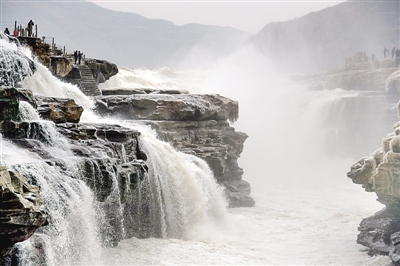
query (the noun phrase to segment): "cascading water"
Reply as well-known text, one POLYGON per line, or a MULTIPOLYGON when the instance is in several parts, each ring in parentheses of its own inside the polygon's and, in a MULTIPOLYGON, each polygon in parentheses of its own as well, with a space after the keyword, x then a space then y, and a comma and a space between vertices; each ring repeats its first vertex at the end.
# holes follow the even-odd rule
POLYGON ((148 155, 148 175, 137 189, 137 201, 135 208, 141 218, 138 227, 141 231, 140 237, 154 237, 191 239, 195 238, 197 227, 206 225, 211 226, 221 226, 224 221, 227 203, 223 197, 221 189, 217 185, 212 173, 207 164, 202 159, 175 151, 169 144, 157 140, 155 132, 147 127, 135 126, 142 133, 140 139, 140 147, 148 155))
POLYGON ((31 105, 25 102, 20 102, 20 112, 22 121, 39 123, 45 143, 34 140, 27 140, 31 145, 39 147, 42 152, 53 156, 45 161, 37 155, 17 147, 10 142, 6 141, 6 147, 3 151, 2 157, 6 166, 17 171, 26 178, 29 182, 39 186, 46 210, 51 214, 48 225, 37 230, 35 236, 21 243, 17 243, 14 253, 18 258, 19 265, 33 265, 44 264, 48 265, 97 263, 101 246, 99 227, 104 218, 98 204, 94 200, 93 193, 80 177, 80 163, 73 155, 67 140, 58 133, 53 123, 49 121, 43 121, 31 105))
POLYGON ((7 86, 14 87, 21 81, 26 77, 32 75, 35 69, 35 65, 33 61, 29 59, 30 55, 29 51, 21 48, 17 39, 6 35, 0 31, 0 59, 1 57, 0 66, 0 86, 7 86))
MULTIPOLYGON (((117 239, 133 236, 144 237, 170 237, 190 239, 201 238, 197 233, 203 224, 220 225, 226 211, 226 203, 206 163, 198 158, 177 152, 169 145, 156 139, 155 133, 144 127, 133 125, 124 126, 141 130, 140 144, 148 156, 148 174, 134 191, 130 191, 129 180, 124 184, 119 184, 116 175, 116 168, 110 164, 97 165, 96 160, 104 160, 111 163, 113 159, 107 158, 107 153, 90 161, 75 156, 68 140, 57 132, 56 126, 52 122, 42 120, 32 106, 25 102, 20 102, 20 120, 29 123, 28 131, 35 131, 29 125, 34 122, 39 125, 39 133, 25 133, 34 138, 24 140, 35 152, 30 152, 20 148, 21 144, 4 141, 2 160, 7 167, 15 170, 25 177, 29 182, 38 186, 46 209, 50 214, 49 225, 37 230, 33 237, 16 245, 13 255, 21 265, 99 264, 103 247, 110 244, 111 227, 120 228, 121 234, 117 239), (95 176, 88 176, 88 173, 101 176, 105 171, 113 187, 104 202, 99 202, 99 190, 103 184, 97 183, 95 176), (122 193, 131 193, 131 201, 121 202, 122 193), (139 233, 127 232, 128 229, 139 233), (115 212, 109 208, 119 210, 115 212), (129 219, 125 219, 127 212, 129 219), (92 184, 89 189, 88 183, 92 184)), ((36 73, 18 83, 16 79, 11 85, 22 86, 44 96, 51 97, 70 97, 85 108, 81 121, 86 121, 107 123, 94 115, 90 110, 94 103, 75 86, 61 82, 52 76, 50 72, 39 63, 35 62, 36 73)), ((116 159, 126 164, 128 155, 123 146, 116 159)), ((18 53, 12 53, 11 60, 26 60, 18 53)), ((2 55, 8 56, 7 48, 1 47, 2 55)), ((25 70, 27 65, 18 64, 25 70)), ((23 51, 26 48, 17 48, 23 51)))

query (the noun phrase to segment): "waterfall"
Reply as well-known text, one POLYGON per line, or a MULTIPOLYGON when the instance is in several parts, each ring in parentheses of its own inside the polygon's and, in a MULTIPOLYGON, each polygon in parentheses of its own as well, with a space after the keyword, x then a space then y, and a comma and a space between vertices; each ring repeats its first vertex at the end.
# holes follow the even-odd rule
POLYGON ((98 229, 101 219, 100 212, 94 201, 93 194, 83 181, 71 177, 72 174, 54 165, 49 165, 44 162, 37 162, 39 163, 14 166, 13 168, 29 180, 28 181, 36 183, 40 188, 46 210, 50 213, 50 224, 37 230, 35 237, 24 242, 17 244, 17 249, 21 250, 19 258, 21 265, 38 265, 37 260, 43 260, 43 256, 37 256, 29 246, 43 245, 44 258, 46 265, 76 264, 91 264, 96 263, 101 251, 101 244, 98 229))
POLYGON ((29 49, 23 49, 19 44, 18 40, 12 37, 8 36, 1 32, 0 33, 0 59, 1 57, 0 66, 0 86, 7 86, 14 87, 27 76, 31 76, 35 67, 34 61, 30 59, 31 55, 29 49))
MULTIPOLYGON (((147 155, 148 174, 134 191, 129 185, 130 179, 123 184, 118 183, 115 165, 110 164, 117 159, 126 164, 129 156, 122 145, 120 158, 108 158, 106 153, 100 158, 93 158, 89 160, 75 156, 68 140, 58 132, 53 122, 42 120, 34 108, 27 102, 20 101, 20 119, 25 122, 36 122, 39 126, 41 138, 25 139, 26 146, 7 140, 2 141, 2 161, 8 168, 16 170, 32 184, 37 185, 43 198, 43 204, 49 215, 49 225, 38 229, 31 238, 15 245, 13 256, 17 257, 20 265, 100 264, 99 258, 103 247, 111 245, 110 242, 132 236, 195 239, 201 238, 195 233, 222 226, 226 213, 226 202, 222 195, 222 189, 218 187, 211 171, 205 162, 198 158, 175 151, 170 145, 157 139, 155 133, 147 127, 115 121, 101 119, 92 113, 93 101, 82 93, 76 86, 62 82, 54 77, 44 66, 35 61, 35 73, 24 74, 18 84, 38 94, 50 97, 72 98, 85 109, 81 120, 91 121, 97 123, 112 123, 136 129, 141 132, 140 147, 147 155), (102 184, 96 183, 96 175, 103 177, 102 172, 106 171, 112 185, 111 192, 103 202, 99 201, 97 193, 102 184), (112 227, 120 229, 121 236, 110 236, 112 227), (96 160, 106 160, 105 169, 98 165, 96 160), (130 194, 126 202, 120 201, 123 194, 130 194), (25 147, 32 147, 32 152, 25 147), (92 181, 94 186, 87 186, 92 181)), ((6 47, 11 45, 13 50, 24 51, 28 49, 15 45, 8 44, 1 47, 2 56, 9 56, 6 47)), ((16 58, 23 61, 31 56, 22 57, 19 53, 13 53, 10 57, 10 63, 16 58)), ((29 65, 17 64, 25 71, 29 65)), ((9 85, 16 86, 17 80, 9 85)), ((3 70, 9 66, 1 66, 3 70)))
POLYGON ((140 137, 140 147, 148 156, 147 164, 149 169, 147 178, 139 186, 137 190, 137 211, 142 215, 140 228, 147 226, 146 231, 142 231, 142 236, 156 236, 166 238, 179 238, 190 239, 194 237, 197 227, 206 225, 212 227, 222 225, 225 217, 227 204, 222 195, 221 188, 217 186, 216 182, 210 169, 204 161, 194 156, 175 151, 174 148, 167 143, 161 141, 156 138, 156 133, 148 127, 136 125, 136 128, 142 133, 140 137))

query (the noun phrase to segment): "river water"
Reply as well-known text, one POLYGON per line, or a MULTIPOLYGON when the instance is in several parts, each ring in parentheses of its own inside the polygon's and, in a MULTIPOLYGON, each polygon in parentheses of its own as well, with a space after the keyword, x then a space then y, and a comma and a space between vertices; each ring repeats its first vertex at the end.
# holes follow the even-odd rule
POLYGON ((120 73, 102 86, 109 88, 152 88, 188 90, 192 93, 217 93, 239 101, 239 119, 233 126, 239 131, 246 132, 249 136, 239 162, 245 173, 243 178, 250 182, 256 205, 252 208, 237 208, 227 210, 228 216, 224 226, 216 231, 205 226, 190 239, 126 239, 117 247, 106 252, 104 261, 108 264, 206 264, 321 265, 384 265, 389 261, 385 256, 369 257, 364 247, 356 243, 359 222, 385 206, 376 201, 376 194, 366 192, 358 185, 353 184, 346 174, 354 162, 379 148, 382 138, 393 130, 392 126, 397 120, 395 114, 384 121, 372 115, 359 122, 360 118, 372 113, 397 113, 391 104, 375 106, 377 101, 359 92, 338 89, 329 91, 309 91, 302 85, 296 84, 275 71, 264 57, 251 49, 244 49, 228 58, 217 62, 212 69, 174 71, 167 68, 155 70, 121 68, 120 73))

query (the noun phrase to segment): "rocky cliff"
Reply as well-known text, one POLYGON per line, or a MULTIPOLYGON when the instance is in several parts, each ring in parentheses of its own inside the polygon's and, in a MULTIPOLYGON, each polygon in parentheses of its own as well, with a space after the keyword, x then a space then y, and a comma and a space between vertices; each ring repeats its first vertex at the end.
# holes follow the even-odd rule
MULTIPOLYGON (((178 150, 195 155, 205 160, 211 168, 217 181, 225 187, 229 202, 231 207, 254 206, 254 201, 250 196, 250 184, 242 179, 243 171, 239 166, 237 161, 243 149, 244 142, 248 136, 244 133, 236 132, 227 120, 234 122, 238 117, 238 102, 229 99, 218 95, 169 94, 144 94, 143 89, 140 94, 136 89, 131 91, 132 95, 126 95, 129 91, 125 90, 125 95, 111 95, 96 97, 96 109, 100 115, 111 115, 126 120, 136 120, 151 126, 157 131, 159 138, 170 143, 178 150)), ((112 93, 108 89, 107 94, 112 93)))
MULTIPOLYGON (((18 148, 26 151, 39 160, 38 164, 44 169, 51 168, 66 179, 82 180, 92 190, 106 221, 101 226, 102 243, 112 246, 117 244, 119 240, 129 237, 158 237, 163 236, 151 215, 153 211, 143 199, 151 197, 144 195, 145 191, 137 189, 141 183, 146 182, 148 167, 146 163, 147 157, 140 147, 139 140, 140 132, 131 128, 115 124, 84 123, 80 122, 83 109, 72 99, 49 97, 34 94, 26 88, 12 88, 35 71, 35 63, 18 53, 23 62, 29 62, 22 72, 15 76, 11 84, 7 78, 10 74, 4 72, 2 85, 7 87, 0 89, 0 131, 5 138, 18 148), (68 138, 68 146, 71 151, 67 160, 58 157, 47 146, 57 141, 49 130, 55 125, 56 133, 68 138), (21 106, 34 108, 44 121, 26 120, 21 112, 21 106), (71 171, 68 160, 73 162, 80 171, 71 171), (138 221, 138 214, 147 222, 138 221)), ((239 167, 237 162, 247 137, 246 133, 236 132, 228 121, 235 122, 238 118, 238 102, 216 95, 201 95, 181 94, 175 91, 144 90, 137 94, 125 90, 123 95, 115 95, 115 92, 108 91, 108 95, 102 95, 97 85, 117 73, 118 69, 115 65, 104 60, 87 59, 83 65, 75 65, 70 57, 63 55, 49 55, 45 53, 42 58, 44 62, 48 62, 49 70, 57 77, 77 84, 83 92, 95 99, 97 114, 150 125, 157 131, 160 138, 170 143, 179 150, 202 158, 208 163, 216 179, 224 188, 231 207, 254 206, 254 201, 250 196, 250 185, 242 179, 243 170, 239 167)), ((0 188, 2 194, 0 210, 4 212, 1 239, 1 253, 5 264, 10 263, 10 253, 13 245, 30 237, 36 229, 41 230, 47 223, 47 213, 43 208, 47 203, 41 201, 39 188, 30 184, 37 182, 28 165, 13 163, 10 170, 2 169, 0 176, 0 188), (14 228, 12 232, 7 227, 14 228)), ((37 236, 33 241, 37 251, 37 261, 46 265, 44 253, 45 240, 37 236)), ((30 37, 29 41, 34 40, 32 50, 40 56, 41 51, 38 39, 30 37)), ((19 248, 14 248, 12 257, 19 257, 19 248)), ((18 64, 20 70, 22 64, 15 60, 10 60, 10 64, 18 64)))
MULTIPOLYGON (((352 166, 347 175, 354 183, 362 185, 367 192, 375 192, 378 197, 378 201, 386 205, 386 208, 361 221, 359 228, 360 233, 358 237, 357 242, 369 248, 371 254, 382 254, 389 255, 396 266, 400 261, 400 248, 399 243, 400 225, 399 221, 400 215, 400 171, 400 123, 398 122, 393 125, 394 131, 386 136, 382 141, 382 146, 374 152, 367 156, 362 158, 352 166)), ((400 81, 399 77, 400 71, 397 71, 390 76, 388 80, 395 88, 400 81)), ((397 106, 398 115, 400 115, 400 102, 397 106)))

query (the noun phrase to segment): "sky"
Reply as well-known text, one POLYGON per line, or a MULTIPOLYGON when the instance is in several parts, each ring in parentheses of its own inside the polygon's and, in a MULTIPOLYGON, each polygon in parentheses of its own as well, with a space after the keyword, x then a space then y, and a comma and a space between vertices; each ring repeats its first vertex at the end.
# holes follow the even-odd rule
POLYGON ((108 9, 127 12, 137 13, 147 18, 168 20, 179 26, 190 23, 197 23, 206 25, 227 26, 233 27, 240 30, 255 34, 270 22, 274 22, 290 20, 307 14, 314 11, 318 11, 328 7, 336 5, 345 1, 319 0, 312 0, 306 1, 302 0, 280 1, 256 0, 241 1, 231 0, 233 1, 221 0, 214 1, 206 0, 172 0, 170 1, 162 0, 90 0, 91 2, 108 9))

